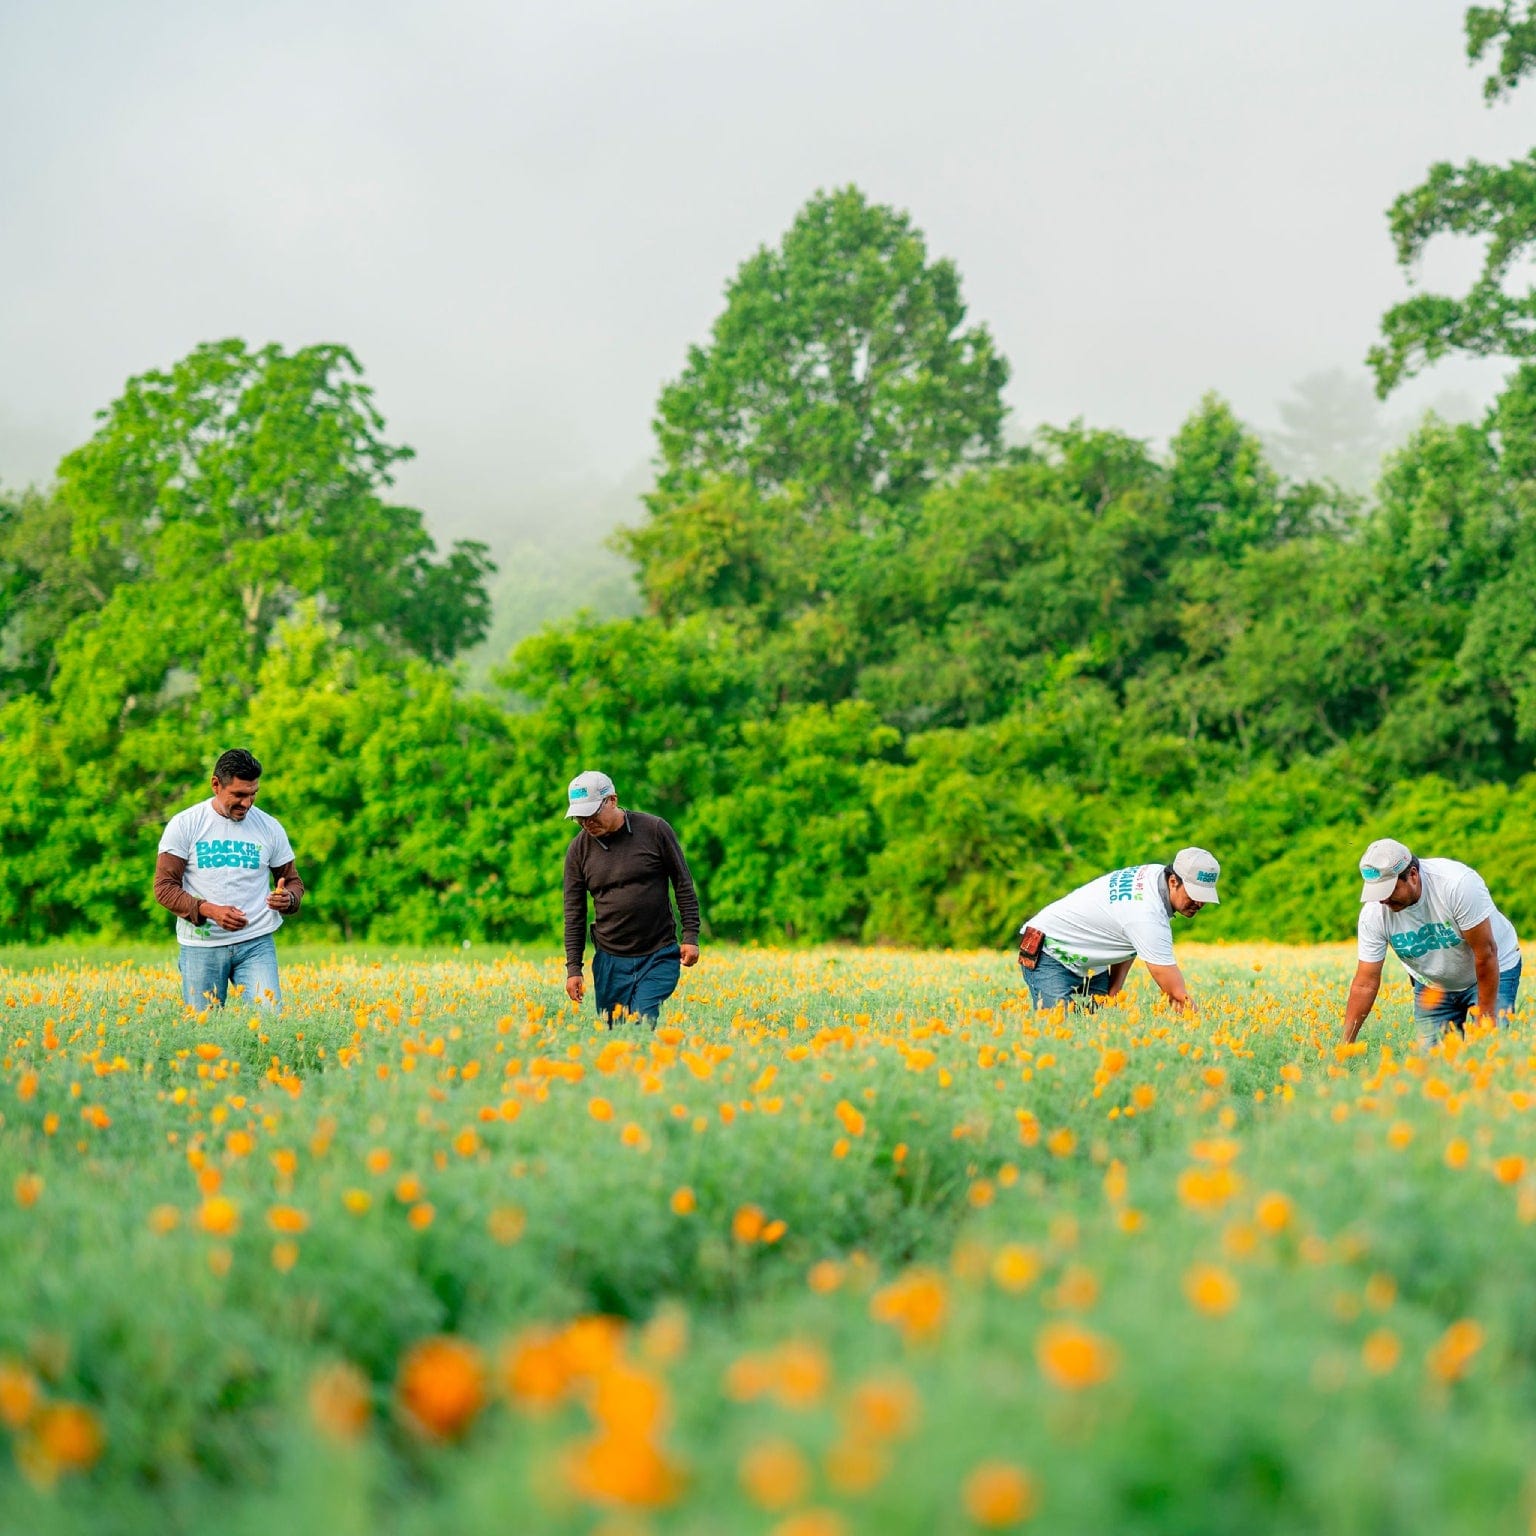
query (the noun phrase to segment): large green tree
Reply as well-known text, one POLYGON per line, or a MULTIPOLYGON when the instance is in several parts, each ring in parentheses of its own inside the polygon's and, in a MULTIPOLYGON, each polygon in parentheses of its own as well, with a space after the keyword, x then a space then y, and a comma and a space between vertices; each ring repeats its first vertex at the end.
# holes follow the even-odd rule
POLYGON ((311 346, 292 353, 232 340, 201 346, 170 368, 131 379, 90 442, 63 459, 57 491, 70 519, 73 551, 79 560, 106 561, 132 588, 152 588, 154 605, 174 605, 188 615, 180 651, 167 660, 196 671, 216 653, 225 667, 248 668, 260 658, 278 625, 305 598, 317 600, 350 642, 443 662, 483 635, 490 613, 484 582, 490 568, 483 544, 462 541, 441 562, 419 512, 389 499, 394 470, 412 451, 389 443, 356 359, 342 346, 311 346))
POLYGON ((796 488, 818 506, 856 516, 871 501, 888 507, 909 506, 935 478, 996 450, 1005 409, 999 396, 1009 372, 985 325, 966 326, 959 274, 950 260, 930 258, 924 238, 904 212, 870 201, 854 186, 812 197, 777 246, 761 248, 743 264, 727 288, 726 303, 705 345, 692 347, 684 373, 661 392, 655 422, 661 464, 652 505, 659 511, 694 498, 713 478, 739 478, 765 496, 796 488))

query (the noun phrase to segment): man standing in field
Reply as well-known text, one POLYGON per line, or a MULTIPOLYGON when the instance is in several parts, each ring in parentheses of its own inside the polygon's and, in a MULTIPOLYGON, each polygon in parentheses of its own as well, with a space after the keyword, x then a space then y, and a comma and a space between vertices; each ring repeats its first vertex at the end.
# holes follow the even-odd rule
POLYGON ((1174 954, 1170 919, 1176 914, 1193 918, 1205 905, 1218 903, 1219 863, 1207 850, 1185 847, 1170 865, 1144 864, 1106 874, 1042 909, 1022 927, 1019 959, 1026 985, 1037 1010, 1059 1005, 1094 1007, 1100 999, 1118 994, 1135 959, 1143 959, 1153 979, 1177 1009, 1194 1007, 1174 954))
POLYGON ((1521 954, 1515 929, 1495 905, 1483 878, 1471 867, 1453 860, 1415 857, 1406 845, 1394 839, 1379 839, 1370 845, 1359 863, 1363 884, 1358 925, 1358 965, 1347 997, 1344 1042, 1352 1043, 1375 1005, 1388 946, 1397 953, 1414 982, 1414 1016, 1421 1044, 1435 1045, 1450 1026, 1464 1033, 1465 1021, 1474 1003, 1482 1020, 1502 1019, 1514 1011, 1521 973, 1521 954))
POLYGON ((279 822, 254 806, 262 765, 247 751, 236 749, 221 754, 214 768, 211 797, 178 813, 169 821, 159 845, 154 884, 155 900, 176 915, 184 1001, 194 1008, 206 1007, 210 998, 223 1006, 232 983, 263 1007, 282 1007, 274 935, 284 916, 298 911, 304 890, 287 835, 279 822), (269 891, 269 871, 277 885, 269 891))
POLYGON ((593 901, 593 981, 597 1013, 612 1026, 615 1013, 639 1015, 655 1027, 663 1004, 677 988, 681 966, 693 967, 699 959, 699 908, 693 881, 675 832, 663 818, 620 808, 613 782, 604 773, 584 772, 569 783, 567 816, 581 828, 567 850, 564 867, 564 926, 569 998, 579 1004, 585 993, 583 970, 589 892, 593 901), (675 892, 681 927, 680 945, 668 887, 675 892))

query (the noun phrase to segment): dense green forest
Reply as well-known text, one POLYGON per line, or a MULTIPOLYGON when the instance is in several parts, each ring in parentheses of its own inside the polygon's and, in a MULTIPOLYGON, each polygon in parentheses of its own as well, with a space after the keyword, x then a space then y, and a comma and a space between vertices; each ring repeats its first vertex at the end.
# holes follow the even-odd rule
MULTIPOLYGON (((1112 429, 1073 422, 1011 444, 1003 431, 1008 364, 910 218, 851 187, 813 196, 778 243, 754 253, 731 279, 715 326, 657 401, 656 472, 643 519, 621 537, 646 611, 613 619, 611 553, 570 551, 564 582, 596 570, 598 616, 551 623, 516 647, 487 690, 466 688, 462 656, 487 636, 491 563, 480 544, 436 550, 420 513, 391 500, 392 470, 403 459, 349 351, 217 343, 131 381, 49 486, 0 500, 0 933, 11 939, 149 932, 164 924, 149 895, 155 846, 167 816, 200 795, 219 749, 247 745, 268 765, 262 802, 288 826, 312 891, 305 929, 384 942, 549 939, 557 932, 565 780, 589 766, 612 773, 626 802, 673 819, 693 862, 713 936, 762 941, 852 939, 940 945, 1002 944, 1032 905, 1107 868, 1201 842, 1224 860, 1229 901, 1201 922, 1202 938, 1338 939, 1353 932, 1358 852, 1377 834, 1477 863, 1516 922, 1536 931, 1536 355, 1536 295, 1510 287, 1536 243, 1536 153, 1513 166, 1438 165, 1390 210, 1390 229, 1405 270, 1438 233, 1482 239, 1484 271, 1463 297, 1417 293, 1388 313, 1371 360, 1382 393, 1451 352, 1510 359, 1507 384, 1481 422, 1426 420, 1383 463, 1373 495, 1277 474, 1262 443, 1215 394, 1196 402, 1164 453, 1112 429)), ((1511 93, 1536 57, 1530 6, 1469 11, 1469 54, 1492 62, 1490 101, 1511 93)))

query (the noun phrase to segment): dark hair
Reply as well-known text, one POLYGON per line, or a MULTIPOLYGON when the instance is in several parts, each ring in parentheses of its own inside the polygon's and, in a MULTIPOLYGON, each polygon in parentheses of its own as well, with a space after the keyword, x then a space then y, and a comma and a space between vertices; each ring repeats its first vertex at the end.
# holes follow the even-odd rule
POLYGON ((1408 864, 1402 873, 1404 876, 1419 872, 1420 862, 1418 856, 1412 856, 1408 864))
POLYGON ((259 779, 262 771, 261 765, 251 753, 243 749, 230 749, 221 754, 214 767, 214 777, 222 784, 226 785, 237 779, 252 781, 259 779))
POLYGON ((1176 877, 1180 879, 1182 885, 1184 882, 1181 876, 1177 876, 1177 872, 1173 864, 1170 863, 1165 865, 1163 873, 1165 880, 1172 877, 1176 877))

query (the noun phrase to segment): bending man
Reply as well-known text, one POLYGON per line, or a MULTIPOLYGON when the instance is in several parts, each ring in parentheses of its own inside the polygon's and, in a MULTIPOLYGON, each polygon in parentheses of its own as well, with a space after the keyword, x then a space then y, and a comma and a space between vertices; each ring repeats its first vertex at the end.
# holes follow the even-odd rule
POLYGON ((1140 958, 1162 991, 1178 1009, 1194 1006, 1173 951, 1171 917, 1195 917, 1204 905, 1218 904, 1219 863, 1207 850, 1185 847, 1170 865, 1144 864, 1106 874, 1042 909, 1021 928, 1020 965, 1035 1008, 1051 1008, 1058 1004, 1094 1006, 1098 1000, 1119 993, 1134 961, 1140 958))
POLYGON ((1485 883, 1475 869, 1451 859, 1416 858, 1404 843, 1384 838, 1370 844, 1359 865, 1363 883, 1358 927, 1358 967, 1347 998, 1343 1035, 1346 1042, 1353 1042, 1376 1002, 1388 946, 1398 955, 1414 982, 1414 1015, 1421 1043, 1433 1046, 1451 1026, 1461 1032, 1473 1004, 1485 1021, 1514 1012, 1521 973, 1521 953, 1512 923, 1496 907, 1485 883))

